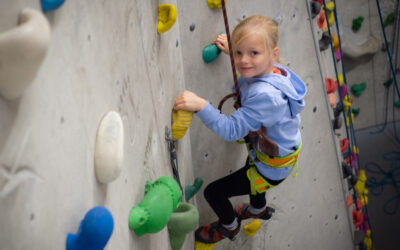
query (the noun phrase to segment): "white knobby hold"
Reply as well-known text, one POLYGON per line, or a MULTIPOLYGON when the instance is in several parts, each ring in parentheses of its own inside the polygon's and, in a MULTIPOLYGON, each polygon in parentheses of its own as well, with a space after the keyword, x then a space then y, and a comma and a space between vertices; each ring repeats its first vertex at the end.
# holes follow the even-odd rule
POLYGON ((341 41, 342 51, 345 56, 355 59, 364 55, 370 54, 374 54, 380 50, 381 48, 382 41, 378 38, 374 36, 365 37, 355 34, 350 30, 344 28, 341 41))
POLYGON ((28 8, 24 8, 19 15, 18 25, 10 30, 0 34, 0 92, 2 96, 8 99, 14 99, 20 97, 25 89, 33 80, 45 57, 50 41, 50 26, 46 18, 40 11, 28 8))
POLYGON ((109 111, 103 118, 99 126, 97 134, 94 158, 96 176, 99 182, 104 183, 108 183, 114 181, 120 174, 123 165, 124 155, 124 132, 123 123, 120 114, 114 111, 109 111))

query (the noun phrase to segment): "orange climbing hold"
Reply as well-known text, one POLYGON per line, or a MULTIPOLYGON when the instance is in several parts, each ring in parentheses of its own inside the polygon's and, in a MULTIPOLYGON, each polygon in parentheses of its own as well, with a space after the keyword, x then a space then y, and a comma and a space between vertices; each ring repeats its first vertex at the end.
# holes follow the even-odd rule
POLYGON ((332 108, 335 107, 335 106, 337 102, 337 98, 335 94, 333 93, 329 93, 331 94, 328 94, 329 99, 329 103, 332 108))
POLYGON ((327 28, 327 22, 325 14, 325 11, 323 10, 320 11, 320 16, 317 20, 318 27, 322 30, 325 31, 327 28))
POLYGON ((347 197, 347 207, 349 207, 353 204, 353 200, 351 196, 349 194, 347 197))

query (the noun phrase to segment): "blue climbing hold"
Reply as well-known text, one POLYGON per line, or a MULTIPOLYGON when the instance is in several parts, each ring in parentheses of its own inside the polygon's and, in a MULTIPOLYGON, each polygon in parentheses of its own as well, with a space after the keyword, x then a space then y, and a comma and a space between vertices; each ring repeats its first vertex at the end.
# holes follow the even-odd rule
POLYGON ((79 229, 77 234, 68 234, 66 244, 66 250, 103 250, 112 234, 114 224, 112 215, 107 208, 100 206, 93 208, 87 212, 83 220, 81 221, 79 229))
POLYGON ((41 0, 41 4, 43 12, 46 13, 50 11, 58 8, 59 7, 63 4, 65 0, 41 0))

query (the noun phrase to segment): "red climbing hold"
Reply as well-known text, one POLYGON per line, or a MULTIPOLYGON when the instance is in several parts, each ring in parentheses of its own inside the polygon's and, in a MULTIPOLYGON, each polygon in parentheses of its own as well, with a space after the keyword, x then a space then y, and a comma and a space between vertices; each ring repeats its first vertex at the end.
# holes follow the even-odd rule
POLYGON ((348 139, 346 138, 341 140, 340 141, 341 151, 342 153, 348 149, 349 143, 348 139))
POLYGON ((337 82, 330 78, 326 78, 325 80, 326 86, 326 90, 328 94, 335 92, 338 88, 338 86, 337 82))
POLYGON ((356 210, 354 210, 352 211, 353 223, 356 228, 360 227, 363 221, 363 213, 360 212, 356 210))

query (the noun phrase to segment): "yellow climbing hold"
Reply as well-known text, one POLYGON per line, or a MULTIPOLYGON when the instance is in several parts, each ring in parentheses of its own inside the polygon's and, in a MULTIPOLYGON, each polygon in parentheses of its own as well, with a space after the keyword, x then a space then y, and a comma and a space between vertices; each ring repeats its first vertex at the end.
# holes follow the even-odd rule
POLYGON ((192 121, 193 117, 193 112, 189 111, 181 110, 175 111, 177 110, 173 110, 172 115, 172 135, 174 139, 179 139, 183 138, 186 132, 192 121))
POLYGON ((348 110, 352 103, 351 102, 351 97, 348 95, 346 95, 343 100, 344 108, 345 112, 347 113, 348 110))
POLYGON ((177 14, 177 9, 175 6, 167 4, 161 4, 163 5, 159 5, 158 10, 159 11, 158 18, 158 22, 157 29, 158 33, 163 33, 169 30, 174 24, 176 20, 177 14))
POLYGON ((247 236, 250 237, 254 236, 261 227, 261 223, 260 220, 256 220, 254 221, 249 224, 244 226, 244 231, 247 236))
MULTIPOLYGON (((221 0, 207 0, 207 3, 209 7, 216 10, 222 7, 221 0)), ((226 3, 226 0, 225 1, 226 3)))
POLYGON ((339 78, 339 82, 340 86, 342 86, 344 81, 343 79, 343 75, 342 74, 338 74, 338 76, 337 77, 335 76, 336 83, 338 80, 337 78, 339 78))
POLYGON ((334 23, 334 16, 333 11, 335 6, 334 2, 330 1, 326 3, 327 15, 330 28, 334 23))
POLYGON ((197 241, 195 241, 195 250, 211 250, 215 247, 216 243, 213 243, 209 244, 197 241))
POLYGON ((367 231, 367 234, 364 239, 364 243, 367 249, 368 250, 372 250, 373 248, 372 244, 371 231, 369 228, 367 231))
MULTIPOLYGON (((346 113, 346 122, 347 126, 350 126, 350 120, 348 115, 346 113)), ((355 114, 351 113, 351 124, 354 124, 354 115, 355 114)))

